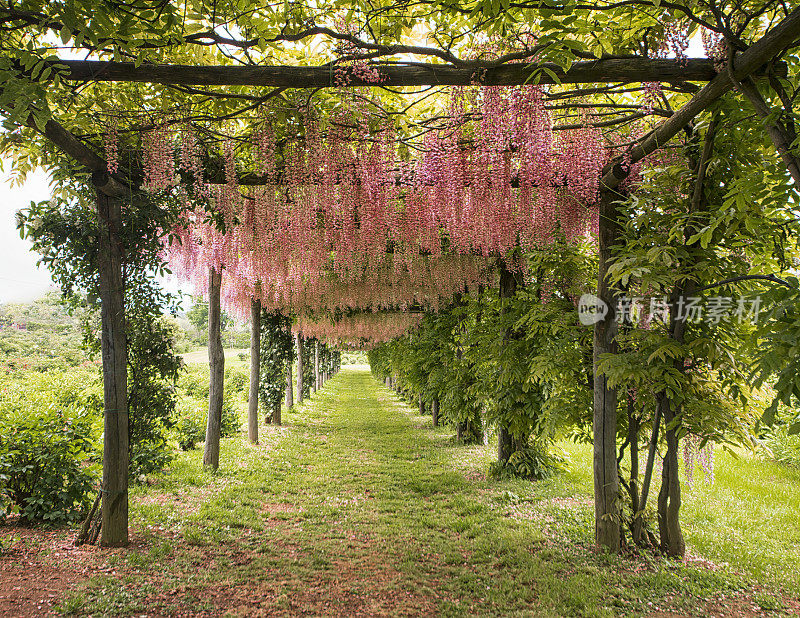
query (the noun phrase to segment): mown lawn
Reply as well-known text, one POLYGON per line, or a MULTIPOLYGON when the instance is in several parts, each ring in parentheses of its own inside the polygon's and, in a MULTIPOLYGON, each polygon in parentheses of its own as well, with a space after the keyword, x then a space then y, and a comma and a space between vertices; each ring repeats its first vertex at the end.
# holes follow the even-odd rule
POLYGON ((186 613, 248 615, 448 615, 622 616, 653 615, 760 615, 768 610, 795 611, 798 590, 799 479, 797 475, 760 462, 717 457, 717 483, 708 489, 701 482, 686 495, 686 533, 693 552, 713 561, 713 567, 699 560, 677 563, 651 557, 609 557, 593 550, 589 449, 567 444, 572 460, 571 472, 540 483, 487 480, 485 472, 493 456, 492 447, 454 445, 448 429, 437 429, 372 378, 365 368, 346 368, 311 400, 285 417, 285 428, 262 428, 262 445, 251 448, 240 436, 224 441, 220 471, 214 476, 202 470, 200 450, 181 455, 168 475, 133 490, 131 510, 135 533, 132 548, 105 553, 104 571, 64 597, 58 607, 63 613, 125 615, 186 613))

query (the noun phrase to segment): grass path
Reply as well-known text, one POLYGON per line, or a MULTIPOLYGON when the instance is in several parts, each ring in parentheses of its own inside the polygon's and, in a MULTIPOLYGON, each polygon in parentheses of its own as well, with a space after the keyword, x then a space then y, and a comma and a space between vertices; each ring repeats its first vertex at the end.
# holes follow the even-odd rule
POLYGON ((648 559, 613 558, 596 553, 591 547, 592 511, 580 477, 569 474, 536 484, 513 481, 501 483, 485 479, 487 448, 454 446, 448 429, 436 429, 371 377, 365 368, 346 368, 310 401, 288 415, 285 428, 262 428, 262 444, 252 448, 239 437, 224 441, 219 473, 211 475, 203 470, 199 450, 180 456, 168 475, 133 491, 131 509, 135 532, 132 548, 101 553, 94 570, 103 570, 60 601, 61 612, 98 615, 523 615, 528 616, 759 615, 759 598, 776 599, 728 571, 648 559))

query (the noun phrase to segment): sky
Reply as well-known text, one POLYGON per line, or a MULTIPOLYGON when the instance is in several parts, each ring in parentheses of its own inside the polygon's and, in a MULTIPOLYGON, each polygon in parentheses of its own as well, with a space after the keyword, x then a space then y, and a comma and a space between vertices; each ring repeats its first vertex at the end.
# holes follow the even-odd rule
MULTIPOLYGON (((51 195, 47 174, 41 170, 29 175, 23 186, 12 186, 11 161, 3 159, 0 175, 0 304, 11 302, 28 302, 40 297, 50 290, 59 290, 51 278, 48 270, 43 266, 37 266, 38 254, 34 252, 30 241, 21 239, 15 223, 15 212, 30 205, 31 200, 37 202, 49 199, 51 195)), ((158 279, 163 287, 173 293, 183 292, 192 293, 192 286, 169 279, 158 279)))
POLYGON ((41 296, 50 289, 57 289, 45 267, 37 267, 38 254, 32 251, 30 241, 21 239, 15 223, 15 212, 28 206, 31 201, 42 201, 51 198, 46 174, 40 170, 29 176, 23 186, 11 187, 11 161, 3 160, 0 175, 0 303, 30 301, 41 296))

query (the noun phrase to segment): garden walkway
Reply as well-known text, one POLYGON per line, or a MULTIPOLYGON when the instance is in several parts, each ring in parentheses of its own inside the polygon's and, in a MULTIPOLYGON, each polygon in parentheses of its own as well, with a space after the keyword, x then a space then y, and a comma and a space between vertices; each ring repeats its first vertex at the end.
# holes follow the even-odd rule
POLYGON ((104 615, 496 615, 577 616, 644 615, 697 615, 696 610, 714 609, 714 615, 760 615, 748 592, 732 592, 728 577, 700 568, 675 569, 659 562, 603 558, 592 549, 592 509, 590 499, 569 474, 536 484, 523 481, 492 481, 485 476, 492 448, 453 445, 451 430, 431 428, 430 417, 421 417, 361 367, 346 367, 326 387, 287 418, 284 428, 262 427, 262 445, 252 448, 242 435, 223 441, 220 472, 213 476, 202 470, 200 451, 179 456, 169 473, 135 489, 131 496, 134 544, 126 550, 70 549, 66 533, 46 551, 25 557, 39 568, 75 569, 76 575, 56 606, 34 599, 35 607, 104 615))

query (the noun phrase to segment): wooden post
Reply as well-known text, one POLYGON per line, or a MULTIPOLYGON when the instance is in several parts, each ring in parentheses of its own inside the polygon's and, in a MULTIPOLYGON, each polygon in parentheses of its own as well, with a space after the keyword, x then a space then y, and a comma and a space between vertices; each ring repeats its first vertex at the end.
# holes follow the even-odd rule
POLYGON ((611 246, 617 242, 619 234, 618 216, 616 202, 621 196, 613 190, 602 188, 600 194, 599 211, 599 241, 598 296, 607 306, 606 316, 594 324, 593 345, 594 399, 593 404, 593 460, 596 544, 616 553, 620 548, 619 479, 617 465, 617 390, 608 386, 608 377, 599 374, 598 365, 601 355, 616 352, 617 319, 616 315, 617 295, 606 280, 611 257, 611 246))
POLYGON ((254 444, 258 444, 258 421, 259 399, 260 368, 261 300, 251 299, 251 331, 250 354, 250 382, 248 406, 248 435, 250 443, 254 444))
MULTIPOLYGON (((511 299, 515 295, 517 288, 517 277, 509 269, 504 260, 501 259, 499 273, 499 295, 502 306, 501 311, 506 311, 504 299, 511 299)), ((497 431, 498 443, 498 461, 502 464, 506 464, 514 450, 514 442, 512 438, 512 434, 504 424, 498 423, 497 431)), ((507 338, 510 333, 506 333, 507 338)))
POLYGON ((303 400, 303 358, 302 339, 299 332, 295 334, 295 342, 297 349, 297 397, 296 399, 299 405, 303 400))
POLYGON ((211 266, 209 281, 209 342, 208 349, 210 372, 209 406, 203 462, 204 466, 217 470, 219 466, 219 457, 223 394, 224 370, 224 353, 221 337, 221 308, 220 299, 222 274, 211 266))
POLYGON ((291 361, 287 361, 286 366, 286 381, 285 402, 285 406, 287 411, 293 407, 293 391, 292 368, 291 361))
POLYGON ((322 381, 320 371, 320 351, 319 342, 317 339, 315 342, 315 356, 314 360, 315 366, 315 372, 316 390, 319 391, 322 387, 322 381))
POLYGON ((98 190, 96 195, 99 231, 99 281, 101 304, 102 337, 101 342, 103 368, 104 400, 103 494, 101 517, 101 545, 111 547, 128 545, 128 495, 129 451, 127 384, 127 346, 125 328, 124 295, 122 269, 122 250, 120 245, 119 232, 121 224, 121 201, 110 197, 98 190))

